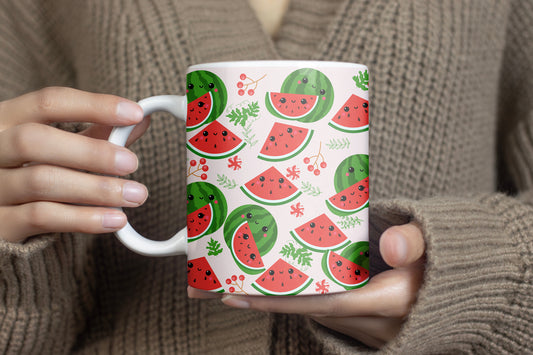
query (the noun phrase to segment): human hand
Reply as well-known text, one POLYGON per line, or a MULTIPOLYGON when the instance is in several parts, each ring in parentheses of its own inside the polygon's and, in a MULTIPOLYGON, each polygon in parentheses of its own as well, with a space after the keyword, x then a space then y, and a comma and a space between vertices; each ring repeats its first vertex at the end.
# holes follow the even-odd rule
POLYGON ((127 149, 110 143, 106 140, 113 126, 140 124, 132 131, 128 144, 138 138, 150 126, 147 118, 139 124, 143 118, 142 109, 135 103, 116 96, 90 93, 69 88, 51 87, 17 97, 0 103, 0 239, 19 243, 31 236, 52 232, 71 232, 102 233, 118 230, 126 224, 125 213, 111 207, 135 207, 141 205, 147 197, 147 189, 142 184, 124 179, 93 174, 124 176, 136 170, 138 164, 137 157, 127 149), (94 123, 89 128, 77 134, 51 127, 49 123, 88 122, 94 123))
MULTIPOLYGON (((274 297, 230 295, 223 296, 222 300, 226 305, 238 308, 248 308, 268 312, 305 314, 320 324, 356 339, 371 347, 380 348, 397 335, 416 298, 423 279, 425 243, 420 229, 414 222, 403 225, 390 227, 382 234, 379 247, 382 258, 392 269, 378 274, 371 278, 367 285, 359 289, 329 295, 274 297)), ((190 298, 211 298, 220 296, 189 287, 188 292, 190 298)))

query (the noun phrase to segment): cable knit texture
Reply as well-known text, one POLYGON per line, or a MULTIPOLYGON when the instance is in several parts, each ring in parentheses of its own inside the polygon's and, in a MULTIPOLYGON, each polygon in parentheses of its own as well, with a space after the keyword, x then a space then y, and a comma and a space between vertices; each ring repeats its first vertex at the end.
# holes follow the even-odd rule
MULTIPOLYGON (((245 0, 220 1, 152 0, 101 0, 81 1, 8 0, 0 2, 0 101, 46 86, 63 85, 90 91, 117 94, 134 100, 157 94, 183 94, 187 66, 201 62, 255 59, 312 59, 367 63, 371 74, 371 247, 376 250, 379 234, 389 226, 415 220, 423 228, 427 246, 427 264, 423 287, 399 336, 378 352, 394 354, 470 353, 521 354, 532 351, 533 334, 533 3, 529 0, 483 0, 461 1, 421 0, 292 0, 276 41, 267 36, 245 0)), ((0 353, 15 354, 107 353, 200 354, 347 354, 375 352, 356 341, 322 327, 303 317, 230 309, 216 300, 191 300, 186 297, 186 262, 183 257, 149 258, 133 254, 111 236, 53 235, 31 239, 21 245, 0 242, 0 353)), ((163 115, 154 119, 150 131, 131 148, 139 155, 141 167, 132 177, 150 187, 150 198, 144 206, 128 211, 130 221, 142 232, 164 239, 185 224, 186 209, 180 196, 185 196, 184 124, 163 115)), ((373 253, 372 269, 375 273, 386 267, 373 253)))

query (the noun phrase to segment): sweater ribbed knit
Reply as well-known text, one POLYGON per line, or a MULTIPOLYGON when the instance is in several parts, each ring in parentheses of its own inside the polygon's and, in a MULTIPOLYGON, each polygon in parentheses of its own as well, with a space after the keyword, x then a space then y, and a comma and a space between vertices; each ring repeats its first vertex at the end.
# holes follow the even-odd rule
MULTIPOLYGON (((377 237, 389 226, 415 220, 422 226, 427 246, 427 266, 419 296, 398 337, 378 352, 390 354, 529 353, 533 347, 533 7, 531 0, 483 0, 461 1, 421 0, 292 0, 276 41, 265 33, 245 0, 135 0, 48 1, 38 0, 8 0, 0 2, 0 101, 50 85, 66 85, 89 91, 115 94, 135 100, 158 94, 183 94, 187 66, 203 62, 256 59, 306 59, 356 62, 368 65, 371 77, 371 116, 370 143, 372 272, 378 272, 385 266, 377 259, 377 237)), ((35 237, 22 244, 0 243, 0 353, 17 354, 105 353, 198 354, 346 354, 375 352, 363 345, 300 316, 262 313, 228 308, 216 300, 191 300, 186 297, 185 257, 148 258, 131 253, 112 236, 68 235, 35 237)), ((150 197, 144 206, 127 211, 131 222, 140 232, 166 239, 185 224, 186 209, 180 197, 185 195, 184 123, 163 115, 155 115, 150 130, 130 148, 139 156, 140 169, 130 177, 149 186, 150 197)))

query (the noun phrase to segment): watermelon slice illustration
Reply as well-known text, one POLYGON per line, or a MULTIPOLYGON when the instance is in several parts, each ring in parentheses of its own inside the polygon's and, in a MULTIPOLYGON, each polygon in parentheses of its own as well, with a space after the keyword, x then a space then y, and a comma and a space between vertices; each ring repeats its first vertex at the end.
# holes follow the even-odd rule
POLYGON ((300 293, 308 287, 312 283, 313 279, 295 267, 291 265, 282 259, 278 259, 275 263, 252 283, 252 287, 253 287, 262 294, 275 296, 282 295, 295 295, 300 293))
POLYGON ((276 122, 269 133, 258 156, 261 159, 269 161, 280 161, 289 159, 300 153, 309 143, 313 135, 313 130, 296 126, 276 122))
POLYGON ((336 250, 344 247, 350 243, 350 240, 326 214, 323 214, 315 218, 289 232, 295 240, 305 247, 313 251, 324 252, 330 250, 336 250))
POLYGON ((219 281, 213 270, 205 257, 201 257, 196 259, 190 260, 188 262, 187 276, 188 280, 188 284, 192 287, 203 290, 215 292, 224 292, 222 285, 219 281))
POLYGON ((330 251, 323 256, 322 263, 322 269, 331 280, 348 290, 358 288, 367 283, 369 279, 369 271, 361 266, 341 255, 340 255, 333 251, 330 251))
POLYGON ((208 231, 212 224, 213 218, 213 211, 211 205, 212 204, 208 204, 187 215, 187 225, 188 231, 187 236, 189 240, 195 240, 201 238, 208 231))
POLYGON ((296 120, 306 116, 310 112, 314 109, 318 101, 318 96, 314 95, 307 95, 275 92, 271 92, 266 94, 266 103, 268 110, 275 114, 276 116, 292 120, 296 120))
POLYGON ((367 177, 333 196, 326 201, 328 208, 334 213, 341 216, 353 214, 369 206, 369 178, 367 177))
POLYGON ((243 205, 232 211, 228 217, 224 226, 224 238, 238 267, 247 274, 257 274, 265 270, 262 258, 265 255, 272 249, 276 242, 277 236, 277 225, 274 219, 268 210, 260 206, 254 205, 243 205))
POLYGON ((221 159, 233 155, 242 149, 246 144, 243 140, 236 135, 217 121, 213 121, 194 136, 187 142, 187 148, 191 151, 198 155, 206 158, 221 159))
POLYGON ((279 205, 287 203, 301 195, 301 191, 294 185, 282 174, 274 167, 271 167, 252 179, 243 186, 241 186, 241 189, 248 197, 257 202, 268 205, 279 205))
POLYGON ((187 238, 188 242, 192 242, 201 238, 206 235, 213 233, 221 227, 227 215, 227 203, 224 194, 215 186, 206 182, 195 182, 187 185, 187 227, 188 231, 187 238))
POLYGON ((186 124, 187 130, 193 130, 203 125, 209 117, 212 112, 213 108, 212 101, 212 94, 209 92, 191 102, 188 103, 187 108, 187 117, 186 124))
POLYGON ((338 130, 349 133, 354 133, 367 131, 369 127, 369 106, 368 101, 356 95, 352 94, 349 99, 345 102, 329 123, 329 125, 338 130))

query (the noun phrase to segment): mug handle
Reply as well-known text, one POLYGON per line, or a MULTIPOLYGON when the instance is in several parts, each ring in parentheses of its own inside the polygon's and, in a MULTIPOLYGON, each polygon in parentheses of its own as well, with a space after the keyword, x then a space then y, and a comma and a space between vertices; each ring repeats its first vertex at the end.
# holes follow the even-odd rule
MULTIPOLYGON (((136 253, 148 256, 169 256, 182 254, 186 254, 187 250, 187 230, 185 227, 168 240, 160 241, 150 240, 140 234, 128 222, 125 226, 114 234, 127 247, 136 253)), ((157 111, 165 111, 182 120, 186 120, 187 104, 186 96, 166 95, 147 97, 137 103, 143 108, 144 116, 149 115, 157 111)), ((121 127, 114 127, 108 139, 109 142, 122 146, 124 146, 135 125, 121 127)), ((118 210, 123 210, 119 206, 118 210)))

